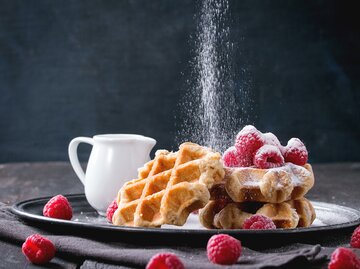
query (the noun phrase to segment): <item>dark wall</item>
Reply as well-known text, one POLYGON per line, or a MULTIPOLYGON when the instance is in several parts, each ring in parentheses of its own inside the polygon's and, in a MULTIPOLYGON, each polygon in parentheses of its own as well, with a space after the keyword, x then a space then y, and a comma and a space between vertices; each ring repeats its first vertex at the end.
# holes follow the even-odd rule
MULTIPOLYGON (((100 133, 139 133, 153 137, 158 140, 157 148, 176 148, 175 136, 178 126, 174 121, 181 121, 181 111, 177 105, 186 91, 186 81, 189 77, 193 46, 189 36, 195 34, 196 20, 194 16, 199 9, 199 1, 188 0, 184 1, 24 1, 0 1, 0 162, 59 160, 67 160, 67 146, 72 137, 89 136, 100 133)), ((357 1, 235 1, 230 1, 231 20, 231 40, 235 46, 233 60, 236 72, 236 86, 248 88, 249 94, 246 104, 248 122, 254 124, 262 131, 271 131, 277 134, 284 144, 292 136, 303 138, 310 152, 310 160, 314 162, 343 161, 360 161, 360 28, 357 1)))

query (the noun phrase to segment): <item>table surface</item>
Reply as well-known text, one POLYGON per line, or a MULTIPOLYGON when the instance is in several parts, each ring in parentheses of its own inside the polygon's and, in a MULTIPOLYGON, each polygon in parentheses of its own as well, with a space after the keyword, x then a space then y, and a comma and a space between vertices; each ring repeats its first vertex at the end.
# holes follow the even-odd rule
MULTIPOLYGON (((43 163, 12 163, 0 165, 0 201, 10 205, 16 202, 27 199, 44 196, 51 196, 59 194, 71 194, 83 192, 83 186, 75 174, 68 162, 45 162, 43 163)), ((346 206, 360 210, 360 199, 358 199, 360 192, 360 163, 332 163, 330 164, 314 164, 313 167, 315 175, 315 185, 306 196, 309 200, 333 203, 346 206)), ((20 247, 0 241, 0 259, 4 264, 15 265, 18 267, 36 268, 36 266, 29 265, 21 253, 20 247)), ((68 268, 75 265, 68 264, 64 261, 60 259, 55 259, 60 268, 64 267, 68 268)), ((332 243, 341 242, 346 242, 347 238, 336 238, 332 243)))

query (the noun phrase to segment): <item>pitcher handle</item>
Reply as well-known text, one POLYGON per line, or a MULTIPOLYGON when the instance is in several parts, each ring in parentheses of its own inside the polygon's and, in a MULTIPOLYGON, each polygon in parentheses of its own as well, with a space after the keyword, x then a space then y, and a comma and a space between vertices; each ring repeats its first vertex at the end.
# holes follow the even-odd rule
POLYGON ((69 145, 68 150, 68 151, 70 162, 76 174, 83 184, 85 184, 85 174, 80 164, 77 153, 77 149, 79 144, 83 142, 83 143, 87 143, 93 146, 93 139, 88 137, 79 137, 72 139, 72 140, 69 145))

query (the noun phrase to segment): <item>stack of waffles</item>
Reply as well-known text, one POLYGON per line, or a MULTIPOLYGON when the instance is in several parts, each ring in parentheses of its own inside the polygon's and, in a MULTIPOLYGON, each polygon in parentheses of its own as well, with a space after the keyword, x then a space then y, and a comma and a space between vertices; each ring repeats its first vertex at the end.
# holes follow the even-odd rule
POLYGON ((262 133, 253 126, 244 126, 237 136, 234 146, 229 148, 224 154, 225 176, 220 184, 215 185, 210 189, 211 196, 210 201, 200 212, 200 221, 205 228, 232 229, 242 229, 245 220, 255 214, 265 215, 273 221, 277 228, 286 228, 307 227, 311 225, 315 218, 315 212, 311 202, 303 197, 314 186, 314 175, 311 165, 307 163, 308 153, 304 144, 297 138, 291 138, 286 146, 282 146, 276 136, 271 133, 262 133))
POLYGON ((277 228, 286 228, 307 227, 311 225, 315 218, 315 212, 311 202, 303 197, 312 187, 314 183, 314 175, 310 164, 306 164, 301 166, 290 163, 286 163, 283 167, 267 169, 261 169, 250 167, 239 167, 235 168, 225 167, 226 174, 222 182, 213 186, 210 192, 211 196, 209 203, 201 210, 199 215, 200 221, 204 227, 212 229, 241 229, 245 220, 255 214, 261 214, 266 216, 273 220, 277 228))

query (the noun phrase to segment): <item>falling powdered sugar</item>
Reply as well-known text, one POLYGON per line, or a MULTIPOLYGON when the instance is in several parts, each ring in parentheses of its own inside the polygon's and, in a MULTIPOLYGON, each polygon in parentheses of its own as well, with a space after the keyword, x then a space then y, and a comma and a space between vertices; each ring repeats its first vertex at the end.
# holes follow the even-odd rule
POLYGON ((200 14, 196 17, 199 21, 195 42, 196 47, 194 60, 192 64, 193 70, 193 79, 190 86, 191 90, 186 95, 181 105, 181 109, 186 109, 182 125, 178 134, 177 140, 190 140, 222 152, 227 148, 229 144, 233 144, 233 139, 240 121, 238 114, 239 108, 235 101, 235 94, 231 61, 230 62, 233 45, 229 40, 229 35, 230 31, 228 26, 229 14, 229 5, 227 0, 203 0, 201 6, 200 14))

